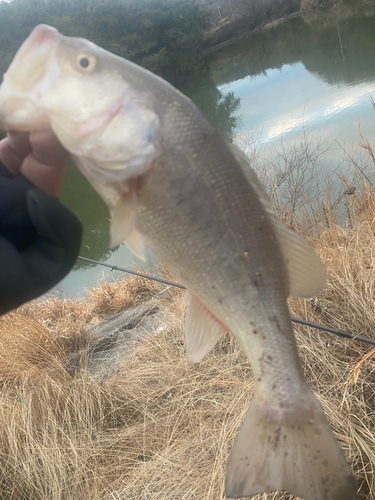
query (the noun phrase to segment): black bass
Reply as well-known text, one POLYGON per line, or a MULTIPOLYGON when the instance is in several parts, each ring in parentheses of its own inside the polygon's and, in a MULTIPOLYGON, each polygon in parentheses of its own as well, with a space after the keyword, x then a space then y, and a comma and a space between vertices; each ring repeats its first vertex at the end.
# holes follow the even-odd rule
POLYGON ((37 26, 16 54, 0 88, 0 127, 6 130, 30 131, 51 128, 70 153, 78 166, 107 204, 111 214, 111 244, 116 245, 123 241, 138 255, 143 256, 145 244, 169 267, 187 288, 186 349, 191 361, 198 362, 210 351, 220 337, 229 330, 234 334, 249 358, 257 382, 255 394, 228 459, 226 478, 226 495, 230 498, 250 497, 267 491, 285 490, 306 500, 354 500, 356 485, 350 469, 317 401, 304 379, 298 356, 286 300, 290 294, 309 298, 321 291, 325 283, 324 267, 307 242, 273 218, 269 200, 243 155, 227 143, 190 100, 162 79, 134 64, 102 49, 87 40, 62 36, 53 27, 37 26))

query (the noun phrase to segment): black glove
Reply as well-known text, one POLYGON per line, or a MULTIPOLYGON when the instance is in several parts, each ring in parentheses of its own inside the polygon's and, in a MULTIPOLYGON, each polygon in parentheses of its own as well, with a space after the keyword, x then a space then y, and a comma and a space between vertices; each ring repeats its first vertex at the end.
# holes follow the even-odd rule
POLYGON ((13 177, 5 167, 0 162, 0 315, 46 292, 60 281, 70 270, 74 264, 79 251, 82 234, 82 226, 76 217, 66 208, 56 200, 35 187, 23 176, 13 177))

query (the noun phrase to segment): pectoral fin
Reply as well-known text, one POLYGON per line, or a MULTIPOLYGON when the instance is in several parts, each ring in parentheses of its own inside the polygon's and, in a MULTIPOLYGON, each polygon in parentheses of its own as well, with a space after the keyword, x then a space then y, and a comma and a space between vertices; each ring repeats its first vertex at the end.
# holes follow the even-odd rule
POLYGON ((228 330, 225 326, 212 315, 208 310, 187 291, 186 298, 188 308, 185 323, 185 330, 186 348, 189 359, 195 363, 201 361, 212 349, 216 343, 228 330))
POLYGON ((315 252, 308 242, 304 238, 293 231, 280 221, 274 220, 274 228, 287 266, 289 277, 289 295, 309 298, 318 294, 324 289, 326 281, 326 271, 324 266, 315 252))
POLYGON ((145 250, 145 245, 143 239, 141 235, 137 230, 133 230, 133 232, 126 238, 124 242, 126 246, 135 256, 144 261, 146 261, 145 250))
POLYGON ((136 223, 137 201, 136 194, 129 192, 131 193, 124 194, 121 199, 111 211, 110 243, 110 247, 116 246, 125 241, 132 234, 135 229, 136 223))

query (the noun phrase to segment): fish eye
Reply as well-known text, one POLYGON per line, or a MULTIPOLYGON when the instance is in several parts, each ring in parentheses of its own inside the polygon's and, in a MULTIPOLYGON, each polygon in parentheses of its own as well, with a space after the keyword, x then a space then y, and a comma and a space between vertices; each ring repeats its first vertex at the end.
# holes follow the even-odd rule
POLYGON ((87 71, 92 71, 95 69, 97 62, 95 56, 89 53, 80 53, 77 57, 77 63, 78 67, 87 71))

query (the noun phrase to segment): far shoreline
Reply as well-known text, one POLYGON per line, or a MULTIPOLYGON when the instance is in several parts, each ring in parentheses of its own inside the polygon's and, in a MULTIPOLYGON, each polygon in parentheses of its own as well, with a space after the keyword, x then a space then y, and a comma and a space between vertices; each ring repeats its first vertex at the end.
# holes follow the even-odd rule
POLYGON ((204 56, 209 55, 242 39, 255 35, 273 28, 293 19, 302 16, 299 10, 288 15, 286 15, 278 19, 270 21, 254 28, 248 31, 244 32, 237 36, 232 37, 222 42, 216 44, 207 48, 202 51, 204 56))

